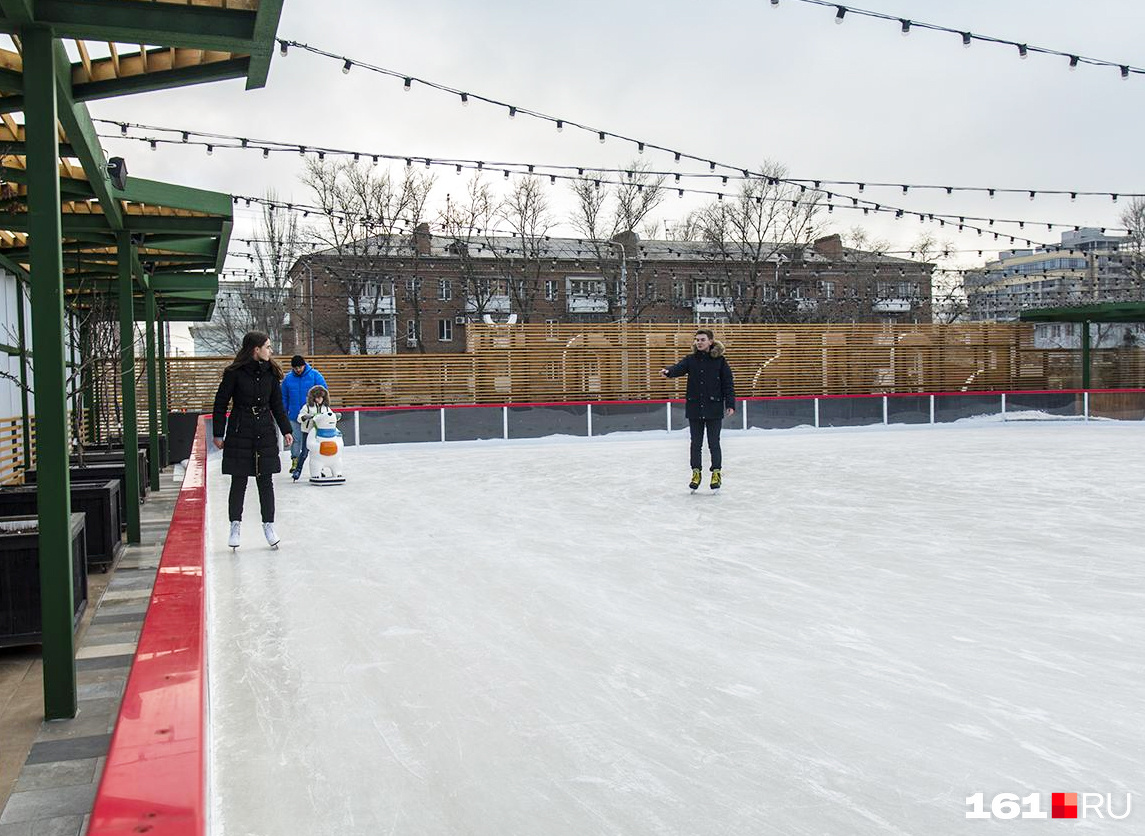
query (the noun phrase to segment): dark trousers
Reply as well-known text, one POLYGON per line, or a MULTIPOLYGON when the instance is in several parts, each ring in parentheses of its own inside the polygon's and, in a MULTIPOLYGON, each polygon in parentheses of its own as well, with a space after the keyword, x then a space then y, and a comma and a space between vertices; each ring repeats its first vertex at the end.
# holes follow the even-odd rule
POLYGON ((296 465, 296 470, 301 472, 304 464, 308 456, 307 437, 307 433, 302 433, 301 450, 296 465))
MULTIPOLYGON (((275 502, 272 478, 273 473, 260 473, 255 478, 259 496, 261 516, 263 522, 274 522, 275 510, 275 502)), ((230 521, 241 521, 246 491, 248 483, 249 476, 232 475, 228 501, 230 521)))
POLYGON ((713 419, 689 419, 691 444, 690 455, 690 464, 693 469, 702 469, 702 446, 704 435, 706 430, 711 462, 711 470, 720 469, 722 465, 722 453, 720 445, 720 434, 722 426, 722 418, 713 419))

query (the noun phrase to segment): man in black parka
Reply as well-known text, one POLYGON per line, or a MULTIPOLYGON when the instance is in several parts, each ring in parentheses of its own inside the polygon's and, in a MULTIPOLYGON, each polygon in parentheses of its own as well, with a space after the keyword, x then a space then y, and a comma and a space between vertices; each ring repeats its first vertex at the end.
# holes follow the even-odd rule
POLYGON ((274 528, 275 509, 272 476, 281 470, 280 449, 276 428, 281 432, 288 446, 292 441, 291 428, 284 409, 281 393, 282 370, 270 360, 272 352, 269 338, 261 332, 250 332, 244 336, 243 344, 233 361, 225 370, 214 401, 213 412, 214 444, 223 450, 222 472, 232 476, 228 502, 229 518, 231 522, 228 546, 237 547, 248 478, 254 475, 258 489, 264 533, 269 544, 275 547, 279 541, 274 528), (228 403, 231 407, 228 419, 228 403))
POLYGON ((694 352, 670 367, 661 369, 661 375, 668 378, 688 375, 685 415, 689 421, 691 438, 690 459, 692 474, 689 486, 693 491, 700 486, 702 469, 702 443, 706 431, 711 462, 711 490, 721 488, 722 451, 719 443, 723 417, 731 417, 735 411, 734 379, 724 354, 724 346, 714 339, 712 330, 700 329, 695 332, 694 352))

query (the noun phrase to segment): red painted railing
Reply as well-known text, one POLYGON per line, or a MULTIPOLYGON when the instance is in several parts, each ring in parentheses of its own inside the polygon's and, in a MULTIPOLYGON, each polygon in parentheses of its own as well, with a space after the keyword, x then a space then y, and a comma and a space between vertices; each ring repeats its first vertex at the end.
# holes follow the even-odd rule
POLYGON ((204 566, 206 526, 206 454, 204 420, 200 420, 187 470, 177 501, 147 613, 126 688, 88 830, 89 836, 148 833, 152 836, 203 836, 206 827, 205 764, 206 751, 205 722, 206 655, 204 566))

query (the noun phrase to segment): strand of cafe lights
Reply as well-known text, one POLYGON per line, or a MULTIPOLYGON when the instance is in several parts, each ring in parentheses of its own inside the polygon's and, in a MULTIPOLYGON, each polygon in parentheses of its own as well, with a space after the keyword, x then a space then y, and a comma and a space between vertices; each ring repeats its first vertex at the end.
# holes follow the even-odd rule
MULTIPOLYGON (((149 143, 154 151, 159 143, 174 144, 210 145, 212 150, 219 147, 261 150, 265 159, 273 152, 312 153, 323 159, 328 154, 332 156, 351 156, 355 162, 368 157, 375 165, 381 160, 423 163, 425 156, 358 151, 262 139, 105 119, 93 119, 93 121, 118 127, 122 134, 118 137, 100 133, 103 138, 122 138, 149 143), (129 129, 180 134, 181 140, 129 135, 129 129), (203 138, 195 142, 190 141, 191 136, 203 138)), ((899 190, 905 195, 912 189, 942 191, 949 195, 960 193, 984 193, 992 198, 998 194, 1027 195, 1031 201, 1040 196, 1094 197, 1109 198, 1115 204, 1121 198, 1143 198, 1145 193, 1096 191, 1077 189, 1061 189, 970 186, 783 177, 783 182, 811 187, 814 191, 823 191, 823 186, 854 186, 861 193, 868 188, 887 188, 899 190)), ((527 170, 532 174, 534 168, 549 171, 578 171, 581 177, 586 170, 604 174, 625 174, 630 180, 636 172, 631 168, 614 168, 570 164, 530 163, 442 158, 429 158, 431 163, 442 166, 479 164, 495 169, 506 167, 527 170)), ((729 175, 711 172, 642 169, 640 173, 651 176, 673 177, 676 183, 682 179, 719 179, 724 186, 730 181, 754 180, 766 175, 754 174, 741 170, 729 175)), ((829 201, 834 195, 828 191, 824 194, 829 201)))
MULTIPOLYGON (((705 163, 713 173, 717 168, 742 172, 745 177, 767 177, 767 175, 753 174, 747 169, 669 148, 665 146, 590 126, 571 120, 556 117, 489 97, 464 91, 410 74, 395 71, 288 39, 278 39, 281 55, 286 56, 290 46, 342 63, 343 73, 348 73, 355 66, 380 74, 402 80, 404 91, 411 92, 414 82, 434 90, 458 96, 464 106, 471 100, 506 109, 511 120, 519 114, 555 124, 558 132, 567 126, 596 135, 601 144, 610 138, 635 145, 637 152, 643 154, 646 148, 672 154, 677 164, 683 159, 705 163)), ((789 178, 766 178, 770 181, 786 183, 804 188, 808 180, 797 181, 789 178)), ((1070 55, 1045 48, 1021 45, 1026 48, 1050 54, 1070 55)), ((1107 61, 1085 58, 1086 63, 1111 66, 1123 66, 1107 61)), ((1002 43, 1013 43, 1002 39, 970 35, 979 39, 1002 43)), ((1014 190, 1024 192, 1032 199, 1042 190, 1034 189, 1014 190)), ((1000 190, 996 188, 984 187, 989 196, 994 197, 1000 190)), ((1108 194, 1115 203, 1120 194, 1109 192, 1099 192, 1095 194, 1108 194)), ((866 184, 861 181, 845 181, 862 189, 866 184)), ((908 191, 911 184, 894 184, 901 188, 905 185, 908 191)), ((921 184, 918 188, 933 187, 928 184, 921 184)), ((1136 72, 1145 72, 1132 67, 1127 68, 1136 72)), ((821 0, 803 0, 803 2, 821 2, 821 0)), ((1081 192, 1070 191, 1071 196, 1081 192)), ((932 186, 943 189, 947 186, 932 186)), ((875 17, 879 13, 868 13, 875 17)))
MULTIPOLYGON (((835 9, 834 23, 842 24, 847 15, 868 17, 899 24, 901 35, 908 36, 913 30, 920 29, 951 34, 959 36, 964 47, 968 48, 976 41, 1015 48, 1020 58, 1025 59, 1032 53, 1067 58, 1069 70, 1076 70, 1079 64, 1117 69, 1122 80, 1128 80, 1131 74, 1145 74, 1145 69, 1119 62, 1087 57, 1074 53, 1033 45, 1023 42, 977 34, 967 30, 953 28, 844 5, 826 0, 791 0, 798 2, 835 9)), ((780 0, 770 0, 770 5, 776 9, 780 4, 780 0)))
MULTIPOLYGON (((172 139, 124 134, 118 137, 101 134, 101 138, 124 139, 149 143, 153 151, 159 144, 204 147, 209 155, 218 149, 261 151, 265 159, 271 152, 282 153, 314 154, 321 161, 328 155, 352 157, 356 161, 366 156, 373 160, 404 161, 407 167, 417 164, 430 168, 435 166, 454 168, 459 175, 464 170, 483 172, 501 170, 505 179, 515 176, 547 177, 552 185, 559 180, 570 182, 591 182, 598 188, 602 185, 629 185, 622 181, 590 176, 599 173, 625 174, 630 180, 636 173, 634 169, 598 169, 585 166, 551 166, 561 173, 549 172, 550 165, 512 162, 488 163, 484 161, 434 158, 348 150, 206 133, 183 129, 137 125, 110 120, 95 120, 118 125, 124 132, 129 128, 180 133, 181 139, 172 139), (575 169, 577 176, 562 173, 575 169)), ((947 213, 922 213, 826 191, 816 186, 809 188, 804 183, 824 181, 797 181, 784 178, 766 178, 770 184, 788 183, 797 187, 802 195, 809 191, 825 196, 828 201, 825 205, 829 213, 836 208, 881 213, 894 213, 896 218, 914 215, 922 222, 937 222, 940 227, 957 222, 957 230, 993 234, 995 241, 1005 236, 1011 244, 1022 243, 1032 247, 1048 247, 1059 246, 981 228, 971 222, 982 222, 991 227, 996 223, 1014 225, 1023 230, 1026 225, 1079 230, 1081 225, 1064 223, 995 218, 947 213), (852 201, 850 205, 831 202, 838 197, 852 201)), ((686 194, 714 197, 721 202, 726 196, 724 192, 667 185, 666 190, 675 190, 681 198, 686 194)), ((641 176, 674 176, 677 184, 682 176, 708 177, 712 175, 646 171, 641 170, 641 176)), ((754 196, 757 202, 786 202, 788 198, 754 196)), ((755 175, 747 178, 734 176, 739 182, 758 181, 767 175, 755 175)), ((324 208, 309 206, 305 210, 329 214, 324 208)), ((726 184, 730 175, 716 175, 726 184)), ((1118 228, 1100 227, 1102 233, 1118 228)), ((637 183, 637 189, 642 191, 645 184, 637 183)), ((291 209, 296 204, 284 204, 284 208, 291 209)), ((255 198, 243 198, 249 204, 255 198)), ((905 193, 909 186, 902 186, 905 193)))

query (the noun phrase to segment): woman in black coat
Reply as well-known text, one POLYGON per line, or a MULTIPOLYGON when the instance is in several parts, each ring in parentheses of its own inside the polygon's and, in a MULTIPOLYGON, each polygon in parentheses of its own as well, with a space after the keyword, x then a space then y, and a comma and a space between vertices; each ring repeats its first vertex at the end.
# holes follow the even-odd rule
POLYGON ((269 337, 262 332, 249 332, 244 336, 242 345, 234 360, 225 370, 214 401, 213 420, 215 446, 223 450, 222 473, 231 475, 229 502, 230 535, 228 546, 238 548, 244 500, 249 477, 254 476, 258 490, 264 533, 270 546, 276 546, 279 541, 273 526, 275 510, 272 476, 281 470, 280 447, 276 429, 280 430, 288 447, 292 441, 291 428, 285 413, 281 392, 282 369, 270 360, 272 353, 269 337))
POLYGON ((735 411, 734 377, 724 354, 724 348, 709 329, 698 329, 695 335, 694 352, 670 367, 661 369, 662 376, 669 378, 688 375, 685 414, 689 421, 691 438, 690 459, 692 474, 689 486, 693 491, 700 486, 702 470, 702 443, 706 431, 711 462, 711 490, 719 489, 722 483, 722 451, 719 443, 723 417, 731 417, 735 411))

